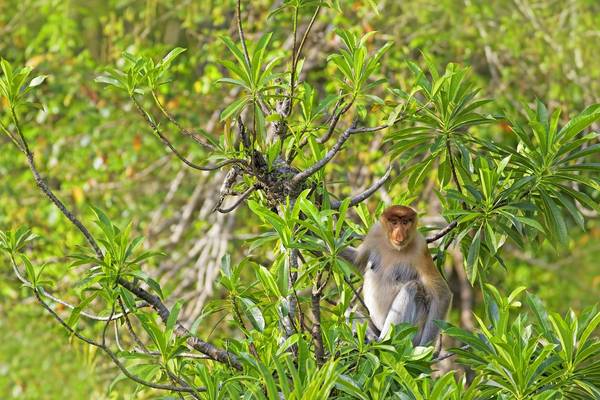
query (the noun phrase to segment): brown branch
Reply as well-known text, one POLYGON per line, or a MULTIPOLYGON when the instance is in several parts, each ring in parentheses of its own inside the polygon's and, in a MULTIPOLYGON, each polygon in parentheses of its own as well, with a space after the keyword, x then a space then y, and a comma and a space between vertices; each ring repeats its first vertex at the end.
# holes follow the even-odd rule
MULTIPOLYGON (((99 259, 102 260, 104 255, 94 238, 87 229, 63 203, 59 200, 41 177, 35 165, 33 155, 23 134, 15 114, 13 113, 13 117, 20 137, 21 137, 26 154, 28 163, 37 184, 42 191, 61 212, 80 230, 99 259)), ((216 348, 214 345, 203 341, 196 337, 190 335, 189 331, 180 324, 177 324, 175 332, 178 336, 190 336, 187 340, 187 344, 193 348, 203 353, 208 355, 213 359, 227 364, 241 371, 242 366, 234 355, 227 351, 216 348)), ((159 298, 140 287, 119 276, 117 283, 124 287, 141 299, 145 301, 156 310, 163 322, 166 323, 169 315, 169 311, 159 298)))
POLYGON ((436 234, 432 236, 427 238, 426 241, 427 243, 431 243, 436 241, 443 237, 453 230, 453 229, 457 227, 458 224, 457 221, 452 221, 451 223, 441 230, 436 234))
MULTIPOLYGON (((377 180, 368 188, 364 191, 358 194, 351 198, 349 205, 350 208, 360 203, 368 198, 378 190, 382 186, 383 186, 389 177, 392 169, 391 164, 386 170, 385 174, 381 178, 377 180)), ((333 200, 331 203, 331 208, 337 210, 341 205, 343 201, 333 200)))
POLYGON ((215 149, 213 144, 206 139, 199 136, 195 133, 183 127, 177 120, 166 108, 158 98, 153 90, 152 92, 152 96, 156 103, 159 109, 163 114, 182 134, 191 138, 198 143, 203 146, 211 150, 215 149))
POLYGON ((292 185, 297 185, 302 182, 322 168, 330 161, 334 158, 336 154, 340 151, 344 143, 348 140, 351 135, 350 127, 342 134, 338 140, 326 154, 323 158, 319 160, 305 170, 298 173, 292 178, 292 185))
POLYGON ((240 196, 230 207, 225 208, 217 207, 216 210, 217 211, 221 213, 228 213, 234 210, 244 201, 255 191, 258 189, 255 185, 249 188, 243 193, 240 196))
MULTIPOLYGON (((321 4, 319 4, 316 9, 304 33, 299 45, 296 50, 296 31, 294 31, 294 36, 292 56, 292 69, 290 79, 290 92, 289 101, 290 105, 289 107, 290 111, 293 105, 293 101, 295 86, 295 78, 298 61, 301 55, 304 46, 308 36, 321 9, 321 4)), ((297 27, 297 20, 298 10, 296 7, 295 14, 295 24, 297 27)))
POLYGON ((180 159, 183 163, 191 168, 202 171, 213 171, 221 168, 224 166, 237 163, 244 165, 245 161, 240 159, 228 159, 214 165, 201 166, 190 161, 180 153, 162 133, 158 126, 147 111, 142 106, 136 98, 132 94, 131 98, 138 111, 161 141, 168 149, 180 159))
MULTIPOLYGON (((449 351, 444 354, 432 359, 432 363, 436 363, 446 359, 455 355, 457 355, 451 351, 449 351)), ((462 350, 466 350, 470 348, 470 346, 468 345, 464 345, 458 349, 462 350)))
POLYGON ((44 302, 36 289, 34 289, 34 294, 37 300, 47 312, 48 312, 69 332, 84 342, 92 346, 99 348, 105 352, 126 377, 141 385, 156 389, 177 392, 193 393, 197 391, 206 391, 204 387, 193 388, 159 384, 144 380, 133 374, 123 365, 114 352, 111 351, 108 347, 89 338, 69 326, 48 304, 44 302))
MULTIPOLYGON (((188 336, 187 341, 187 345, 209 356, 214 360, 227 364, 239 370, 243 368, 236 356, 225 350, 220 349, 211 344, 191 335, 191 333, 182 325, 177 322, 175 333, 180 337, 188 336)), ((120 277, 117 282, 139 298, 144 300, 150 304, 157 312, 162 321, 166 323, 170 314, 169 310, 162 302, 158 296, 152 294, 140 287, 120 277)))
POLYGON ((241 14, 241 0, 237 1, 236 15, 238 32, 242 46, 244 56, 248 66, 252 65, 251 64, 249 55, 248 50, 246 45, 245 36, 242 23, 241 14))
MULTIPOLYGON (((135 332, 132 325, 130 320, 127 314, 125 314, 125 321, 127 329, 135 343, 137 344, 144 353, 148 354, 149 352, 147 348, 136 333, 135 332)), ((117 297, 119 305, 123 311, 124 309, 125 311, 125 307, 121 298, 121 295, 117 297)))

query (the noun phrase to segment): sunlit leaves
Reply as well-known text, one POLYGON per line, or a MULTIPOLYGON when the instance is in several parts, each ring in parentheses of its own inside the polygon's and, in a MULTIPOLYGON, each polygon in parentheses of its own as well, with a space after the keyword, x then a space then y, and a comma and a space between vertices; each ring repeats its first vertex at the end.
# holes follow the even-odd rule
POLYGON ((0 69, 2 73, 0 77, 0 95, 6 99, 10 108, 13 109, 23 104, 36 105, 26 100, 27 96, 32 89, 42 84, 47 77, 46 75, 37 76, 29 80, 32 69, 29 67, 14 68, 6 59, 0 59, 0 69))
POLYGON ((477 318, 481 332, 478 336, 452 326, 447 326, 445 330, 447 334, 470 346, 469 350, 459 349, 455 350, 461 360, 487 379, 478 383, 478 389, 486 398, 506 396, 513 398, 536 398, 550 390, 554 393, 570 393, 569 398, 591 398, 600 391, 599 367, 589 361, 600 356, 600 344, 597 338, 592 339, 589 335, 600 323, 600 314, 594 309, 586 310, 578 319, 571 311, 565 318, 555 313, 547 313, 542 304, 535 296, 528 294, 527 303, 533 312, 535 319, 529 320, 526 313, 521 313, 516 317, 512 315, 513 310, 521 308, 521 304, 517 299, 524 290, 521 286, 507 297, 503 297, 493 286, 487 284, 485 292, 488 306, 488 321, 477 318))
POLYGON ((366 43, 375 32, 371 32, 360 38, 352 32, 345 30, 338 30, 337 34, 344 44, 345 48, 340 49, 338 53, 329 56, 327 59, 335 65, 341 77, 337 77, 341 89, 348 102, 361 101, 366 101, 378 103, 383 103, 381 99, 368 92, 380 84, 385 80, 369 80, 378 72, 380 65, 380 61, 383 56, 391 46, 391 41, 385 44, 373 54, 369 55, 366 43))
POLYGON ((122 53, 127 65, 122 69, 108 69, 106 73, 97 77, 94 81, 125 90, 130 96, 143 93, 145 88, 156 90, 160 86, 169 82, 164 78, 176 57, 187 50, 179 47, 173 49, 159 61, 155 62, 152 58, 145 56, 137 56, 126 52, 122 53))
POLYGON ((79 285, 84 288, 96 283, 100 283, 106 288, 112 288, 119 278, 134 277, 144 281, 157 293, 162 297, 160 286, 153 279, 142 272, 140 268, 144 262, 163 253, 152 251, 140 251, 139 248, 143 241, 142 237, 131 238, 131 224, 122 230, 110 220, 106 214, 100 209, 92 207, 96 218, 94 222, 99 227, 102 234, 98 240, 104 249, 103 259, 99 259, 96 255, 86 251, 71 255, 74 260, 71 265, 75 266, 87 264, 93 266, 86 273, 79 285))
POLYGON ((246 106, 251 105, 256 122, 256 129, 264 130, 266 116, 264 115, 262 105, 269 102, 271 96, 270 92, 275 88, 272 82, 275 77, 273 70, 278 61, 277 57, 267 62, 267 49, 271 39, 271 34, 266 34, 257 42, 248 57, 229 37, 221 37, 223 42, 233 56, 235 61, 222 60, 221 62, 234 78, 221 78, 217 83, 227 84, 239 87, 242 91, 243 95, 227 106, 221 114, 221 120, 236 118, 246 106))

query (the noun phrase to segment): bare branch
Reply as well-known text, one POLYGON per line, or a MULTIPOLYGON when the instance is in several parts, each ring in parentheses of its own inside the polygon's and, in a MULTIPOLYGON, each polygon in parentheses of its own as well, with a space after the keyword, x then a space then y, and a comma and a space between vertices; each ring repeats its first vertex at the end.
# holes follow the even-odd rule
MULTIPOLYGON (((386 182, 390 175, 392 168, 391 164, 386 170, 385 174, 381 178, 377 180, 368 188, 364 191, 356 195, 350 200, 349 207, 352 207, 360 203, 368 198, 373 194, 386 182)), ((331 208, 337 210, 342 205, 342 201, 333 200, 331 203, 331 208)))
POLYGON ((298 47, 298 49, 296 52, 296 65, 298 60, 300 56, 309 34, 316 20, 321 9, 321 4, 319 3, 305 31, 298 47))
POLYGON ((249 67, 251 64, 250 59, 247 47, 246 45, 245 36, 242 23, 241 14, 241 0, 237 0, 236 16, 237 22, 238 32, 242 46, 244 56, 246 61, 249 67))
POLYGON ((349 102, 340 110, 334 115, 330 122, 327 132, 320 138, 316 139, 317 143, 322 144, 329 140, 335 130, 340 119, 350 108, 354 102, 349 102))
POLYGON ((426 243, 431 243, 436 241, 443 237, 451 231, 458 225, 457 221, 452 221, 452 222, 436 234, 426 239, 426 243))
MULTIPOLYGON (((131 336, 135 342, 140 348, 144 353, 148 353, 148 350, 144 344, 135 332, 132 325, 130 320, 127 314, 125 314, 125 320, 126 326, 131 336)), ((121 298, 121 296, 116 297, 120 306, 122 310, 125 310, 125 307, 121 298)))
POLYGON ((213 171, 221 168, 224 166, 236 163, 245 164, 245 161, 240 159, 231 159, 225 160, 214 165, 201 166, 190 161, 180 153, 162 133, 158 126, 149 114, 134 96, 130 96, 137 109, 148 124, 166 147, 170 149, 172 153, 176 155, 182 162, 191 168, 202 171, 213 171))
MULTIPOLYGON (((100 260, 104 258, 103 253, 94 238, 83 224, 66 207, 56 196, 41 177, 35 165, 33 155, 30 150, 21 129, 15 114, 13 113, 13 118, 17 127, 17 130, 22 140, 30 169, 35 177, 35 181, 42 191, 59 209, 82 233, 100 260)), ((225 350, 219 349, 213 345, 203 341, 196 337, 192 336, 188 330, 180 324, 177 324, 175 332, 178 336, 189 336, 186 343, 193 348, 203 353, 208 355, 213 359, 227 364, 241 371, 242 366, 234 355, 225 350)), ((156 310, 163 322, 166 323, 170 312, 158 297, 148 292, 144 289, 119 276, 117 283, 124 287, 139 298, 145 301, 156 310)), ((35 294, 39 297, 37 290, 35 294)))
MULTIPOLYGON (((304 33, 299 45, 296 50, 296 29, 294 31, 292 57, 292 68, 290 76, 290 91, 289 102, 290 104, 289 109, 291 110, 293 103, 294 94, 295 86, 295 78, 298 61, 301 55, 304 46, 308 36, 321 9, 321 4, 319 4, 316 9, 304 33)), ((294 27, 296 28, 297 26, 298 9, 296 8, 294 16, 294 27)))
POLYGON ((296 174, 292 179, 292 185, 297 185, 312 175, 325 166, 328 162, 332 160, 341 149, 343 145, 353 133, 370 132, 364 128, 356 128, 356 121, 350 128, 346 129, 342 135, 338 139, 338 140, 325 155, 325 156, 307 169, 296 174))
POLYGON ((152 95, 159 109, 163 114, 171 123, 175 125, 182 134, 191 138, 198 143, 203 146, 210 150, 214 150, 214 146, 208 140, 185 128, 180 124, 166 108, 158 98, 153 90, 152 95))
POLYGON ((221 213, 228 213, 234 210, 235 209, 254 192, 258 188, 255 186, 253 186, 249 188, 243 193, 241 195, 230 207, 226 208, 223 208, 219 207, 215 210, 221 213))
MULTIPOLYGON (((432 360, 432 363, 436 363, 446 359, 455 355, 457 354, 453 353, 455 352, 449 351, 445 353, 440 355, 436 358, 432 360)), ((466 350, 470 348, 470 346, 468 345, 464 345, 458 349, 462 350, 466 350)))

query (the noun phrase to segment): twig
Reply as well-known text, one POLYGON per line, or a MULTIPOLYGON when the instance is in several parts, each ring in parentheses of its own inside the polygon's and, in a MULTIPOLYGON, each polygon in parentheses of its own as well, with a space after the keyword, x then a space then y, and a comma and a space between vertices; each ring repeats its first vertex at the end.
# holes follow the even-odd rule
MULTIPOLYGON (((71 223, 77 227, 84 236, 94 251, 100 261, 104 258, 103 253, 95 240, 87 229, 63 203, 59 200, 41 177, 35 165, 33 155, 22 132, 14 110, 12 114, 20 137, 23 143, 28 163, 37 184, 43 192, 71 222, 71 223)), ((192 336, 188 330, 180 324, 177 324, 175 332, 178 336, 189 336, 186 343, 193 348, 203 353, 208 355, 213 359, 229 365, 241 371, 242 366, 234 355, 225 350, 218 349, 212 344, 205 342, 194 336, 192 336)), ((156 310, 163 322, 166 323, 170 312, 158 297, 119 276, 117 283, 124 287, 139 298, 145 301, 156 310)))
POLYGON ((441 230, 436 234, 432 236, 427 238, 426 241, 427 243, 431 243, 436 241, 443 237, 455 228, 456 228, 458 224, 457 221, 452 221, 451 223, 441 230))
POLYGON ((221 213, 228 213, 234 210, 256 190, 258 188, 254 185, 249 188, 243 193, 241 195, 230 207, 224 208, 219 207, 215 209, 221 213))
POLYGON ((237 3, 236 13, 237 21, 238 32, 242 46, 243 52, 247 65, 250 66, 251 64, 249 55, 248 50, 246 45, 245 36, 242 23, 241 14, 241 0, 238 0, 237 3))
MULTIPOLYGON (((368 310, 368 308, 361 295, 360 294, 353 285, 351 281, 350 281, 348 277, 344 276, 344 280, 346 283, 351 289, 355 297, 355 299, 358 299, 361 304, 364 308, 366 310, 368 310)), ((354 299, 351 302, 351 304, 354 300, 354 299)))
MULTIPOLYGON (((436 358, 432 360, 432 363, 436 363, 446 359, 455 355, 457 355, 456 354, 450 351, 449 351, 442 355, 440 355, 436 358)), ((464 345, 458 349, 462 350, 466 350, 470 348, 470 346, 468 345, 464 345)))
MULTIPOLYGON (((377 180, 368 188, 364 191, 358 194, 351 198, 349 205, 350 208, 360 203, 368 198, 373 194, 386 182, 390 175, 392 168, 391 164, 386 170, 385 174, 381 178, 377 180)), ((331 203, 331 208, 337 210, 341 205, 343 201, 333 200, 331 203)))
POLYGON ((195 141, 210 150, 214 150, 214 145, 204 138, 202 138, 195 133, 183 127, 173 116, 166 108, 158 98, 153 90, 152 92, 152 96, 156 103, 159 109, 163 114, 170 122, 176 126, 183 135, 191 137, 195 141))
MULTIPOLYGON (((302 52, 304 46, 308 36, 321 9, 321 4, 319 4, 316 9, 304 33, 299 45, 296 50, 296 31, 294 31, 294 39, 292 55, 292 69, 290 79, 290 95, 289 99, 290 105, 290 111, 293 105, 293 102, 295 86, 295 78, 298 61, 302 52)), ((296 8, 294 17, 295 19, 295 25, 297 28, 297 21, 298 9, 296 8)))
MULTIPOLYGON (((130 320, 127 314, 125 314, 125 320, 126 326, 131 336, 135 342, 140 348, 144 353, 149 353, 148 349, 147 348, 135 332, 132 325, 130 320)), ((121 298, 121 296, 118 296, 118 302, 122 310, 126 309, 121 298)))
POLYGON ((47 311, 69 332, 81 340, 92 346, 99 348, 105 352, 117 366, 125 376, 137 383, 151 388, 176 392, 181 392, 192 393, 196 391, 206 391, 206 388, 202 387, 194 388, 189 388, 169 385, 159 384, 144 380, 133 374, 124 366, 115 354, 106 346, 84 336, 76 330, 72 328, 51 308, 44 302, 36 289, 34 289, 34 294, 37 300, 42 306, 47 311))
POLYGON ((202 166, 196 164, 190 161, 180 153, 162 133, 158 126, 146 110, 142 106, 136 98, 132 94, 131 99, 134 104, 141 115, 159 138, 163 144, 185 164, 191 168, 202 171, 213 171, 221 168, 227 165, 237 163, 244 164, 246 161, 239 159, 228 159, 214 165, 202 166))
POLYGON ((293 177, 291 181, 292 185, 297 185, 302 182, 322 168, 330 161, 334 158, 336 154, 340 151, 343 145, 349 138, 353 133, 361 132, 356 130, 355 122, 351 127, 345 130, 338 140, 325 155, 324 157, 316 162, 305 170, 298 173, 293 177))

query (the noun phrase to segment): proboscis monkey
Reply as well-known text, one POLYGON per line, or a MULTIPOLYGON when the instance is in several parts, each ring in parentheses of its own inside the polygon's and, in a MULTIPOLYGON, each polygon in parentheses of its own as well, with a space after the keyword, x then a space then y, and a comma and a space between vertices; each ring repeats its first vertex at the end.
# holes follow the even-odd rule
POLYGON ((369 311, 371 322, 380 331, 379 340, 385 338, 393 324, 406 323, 417 325, 418 331, 413 341, 415 345, 435 344, 440 330, 434 321, 445 319, 452 297, 451 292, 446 282, 435 266, 429 252, 425 238, 417 230, 417 214, 411 207, 395 205, 386 209, 381 216, 379 222, 374 224, 358 249, 349 248, 344 251, 343 256, 364 271, 363 295, 365 304, 369 311))

